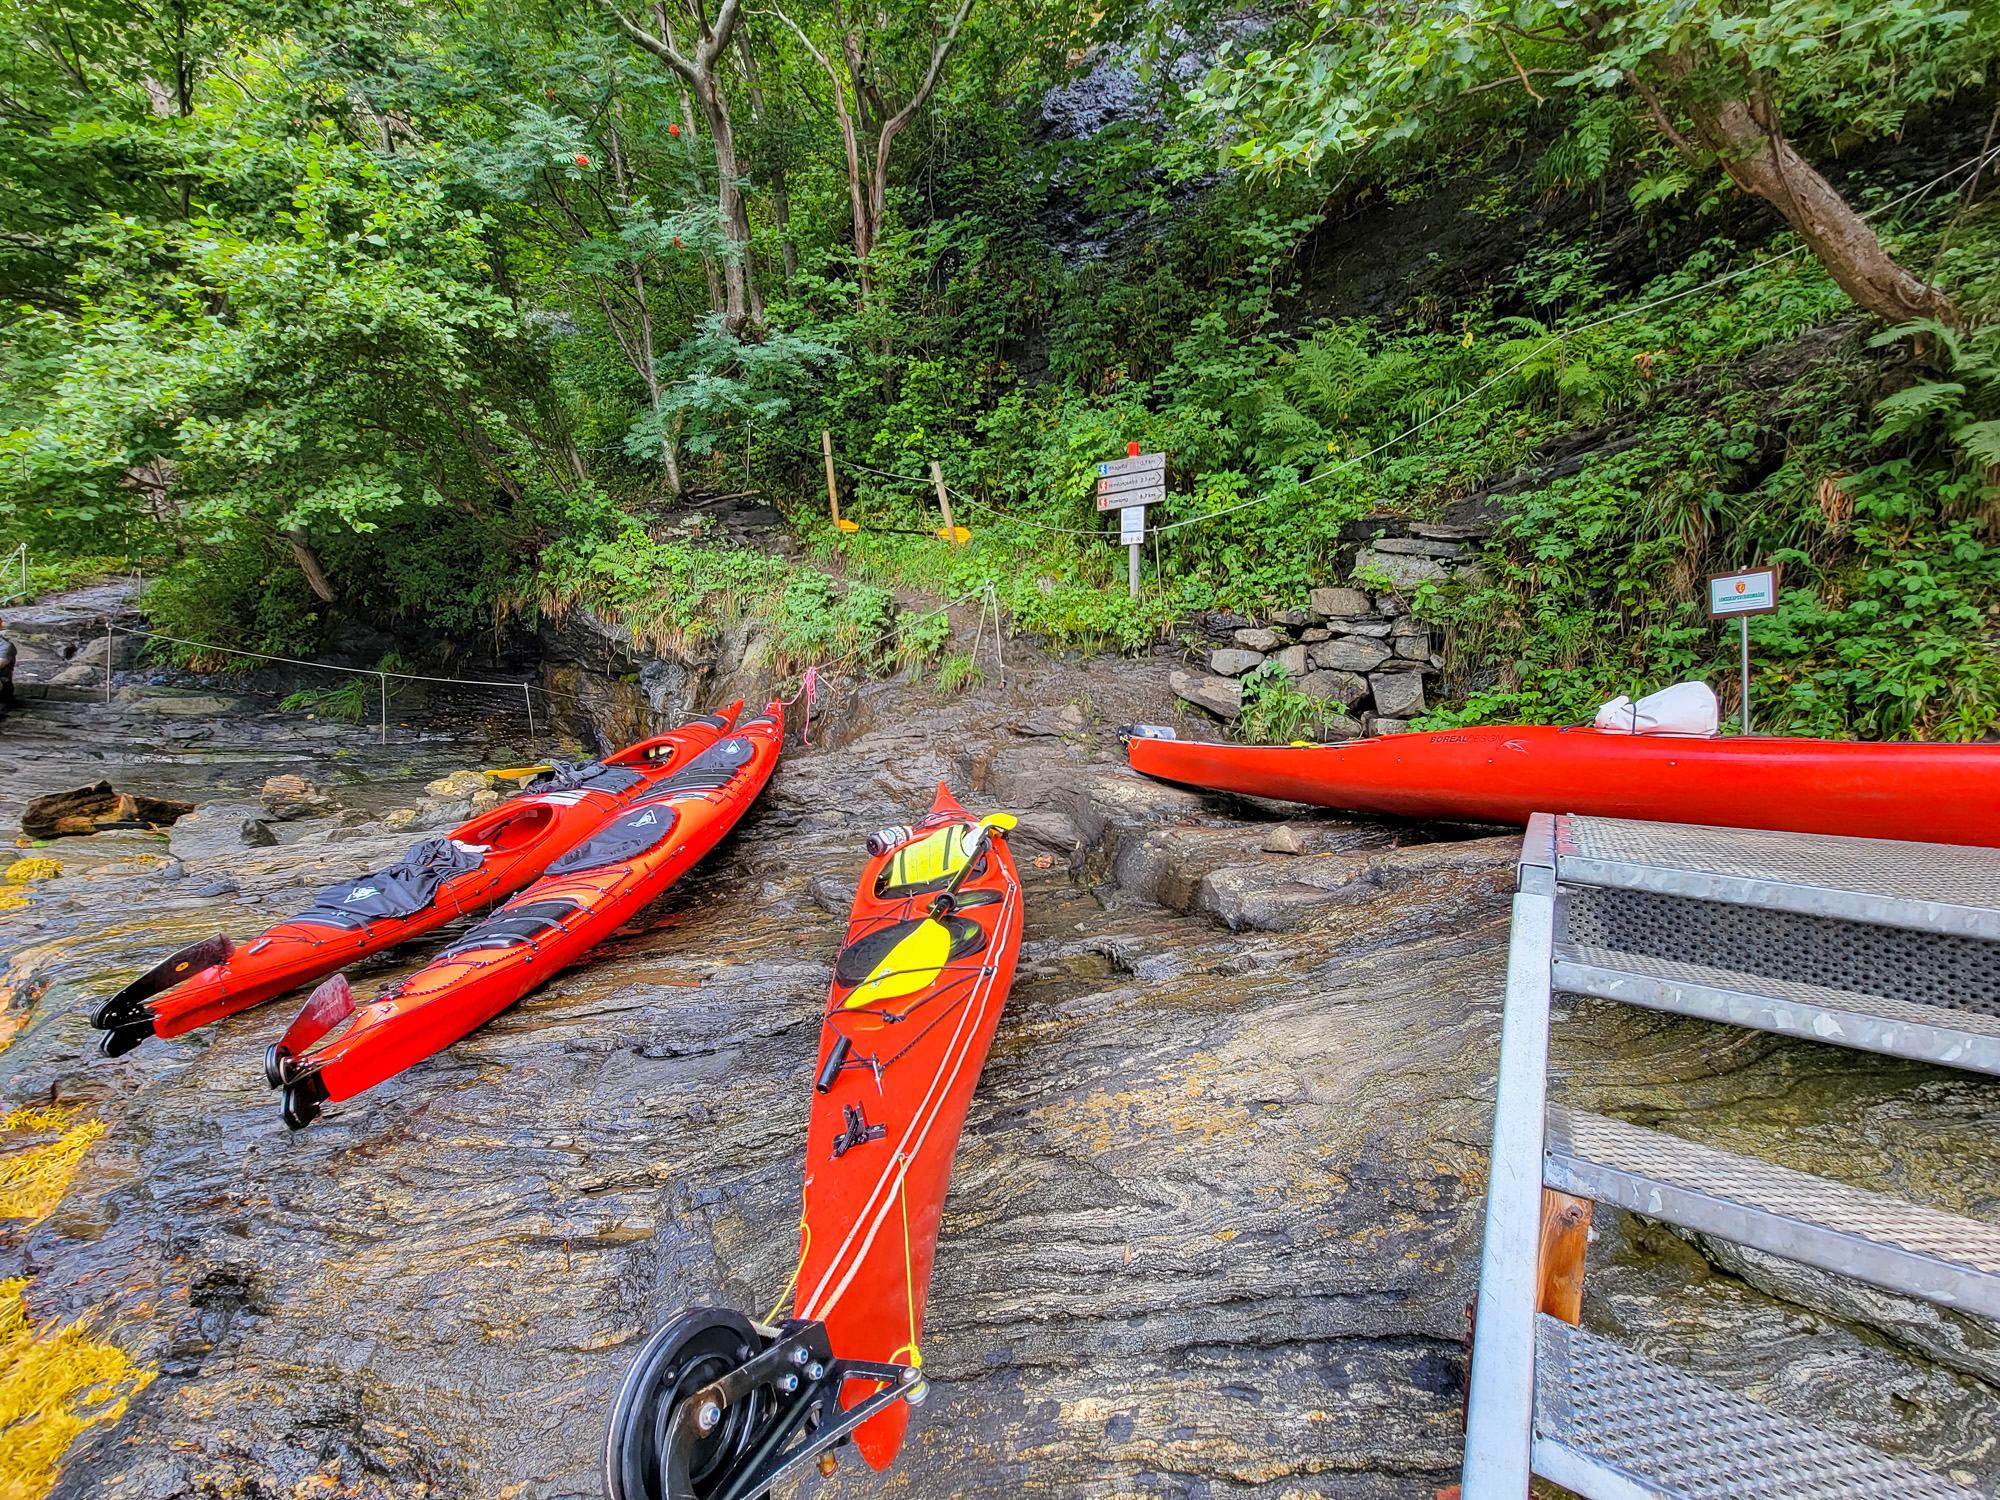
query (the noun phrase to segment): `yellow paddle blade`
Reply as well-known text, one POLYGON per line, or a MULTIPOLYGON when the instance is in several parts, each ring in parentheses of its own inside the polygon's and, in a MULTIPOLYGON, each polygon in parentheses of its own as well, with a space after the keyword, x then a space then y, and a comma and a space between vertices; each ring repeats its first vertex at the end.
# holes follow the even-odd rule
POLYGON ((958 543, 963 543, 969 541, 971 534, 967 528, 960 526, 954 526, 948 530, 940 527, 935 533, 939 538, 958 543))
POLYGON ((519 768, 487 769, 480 774, 502 780, 515 781, 522 780, 538 775, 549 773, 553 768, 548 765, 519 768))
POLYGON ((858 523, 845 519, 841 519, 836 522, 839 529, 848 532, 859 532, 859 528, 858 523))
POLYGON ((909 996, 933 983, 950 956, 953 935, 942 923, 927 918, 892 948, 874 968, 867 979, 853 989, 843 1004, 847 1009, 909 996))

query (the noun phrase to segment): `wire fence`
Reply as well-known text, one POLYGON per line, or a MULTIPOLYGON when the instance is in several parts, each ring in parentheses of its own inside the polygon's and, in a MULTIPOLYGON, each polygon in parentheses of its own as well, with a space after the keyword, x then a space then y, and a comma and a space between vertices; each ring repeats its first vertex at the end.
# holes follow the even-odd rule
MULTIPOLYGON (((558 693, 541 683, 441 676, 388 669, 352 667, 197 641, 164 633, 123 626, 105 620, 104 689, 106 706, 113 701, 113 668, 116 638, 121 636, 191 648, 227 658, 242 658, 378 680, 380 709, 380 744, 389 744, 389 681, 394 680, 521 694, 528 723, 529 749, 533 748, 537 734, 533 694, 539 693, 550 703, 586 704, 579 695, 558 693)), ((981 608, 969 659, 976 667, 990 609, 993 624, 992 653, 1001 686, 1005 686, 1005 663, 1001 651, 1001 607, 995 582, 989 578, 973 591, 944 601, 937 609, 899 621, 888 630, 836 657, 809 663, 802 674, 801 691, 811 695, 815 676, 871 657, 912 627, 947 614, 951 609, 977 601, 981 608)), ((543 721, 553 725, 552 712, 543 721)))

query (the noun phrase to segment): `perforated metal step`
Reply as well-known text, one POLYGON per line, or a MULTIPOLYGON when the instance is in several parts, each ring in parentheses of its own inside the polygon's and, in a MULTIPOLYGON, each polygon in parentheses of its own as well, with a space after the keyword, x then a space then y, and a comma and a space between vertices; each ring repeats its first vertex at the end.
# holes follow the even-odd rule
POLYGON ((1562 882, 1637 890, 1943 934, 2000 940, 2000 851, 1960 846, 1644 822, 1565 815, 1554 819, 1556 873, 1562 882))
POLYGON ((1899 1199, 1720 1150, 1611 1118, 1555 1106, 1548 1111, 1544 1181, 1549 1188, 1607 1203, 1913 1296, 1989 1317, 2000 1317, 2000 1228, 1899 1199))
POLYGON ((1545 1315, 1537 1316, 1533 1462, 1535 1472, 1592 1500, 1854 1500, 1890 1496, 1900 1500, 1978 1500, 1977 1492, 1855 1442, 1820 1431, 1739 1395, 1636 1355, 1618 1345, 1545 1315))
POLYGON ((1559 942, 1554 948, 1552 987, 1559 992, 1589 995, 1669 1012, 2000 1076, 2000 1017, 1634 954, 1559 942))

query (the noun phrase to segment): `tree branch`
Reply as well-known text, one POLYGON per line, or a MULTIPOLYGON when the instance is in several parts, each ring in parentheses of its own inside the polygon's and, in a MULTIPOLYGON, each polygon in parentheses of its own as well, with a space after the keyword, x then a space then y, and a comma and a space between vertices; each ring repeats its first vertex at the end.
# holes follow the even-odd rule
POLYGON ((627 17, 614 0, 599 0, 600 6, 628 38, 663 61, 677 74, 691 82, 696 78, 696 66, 679 53, 669 42, 657 37, 627 17))
POLYGON ((1507 57, 1514 68, 1524 89, 1539 103, 1546 102, 1545 98, 1533 88, 1528 75, 1515 55, 1504 34, 1499 37, 1507 57))

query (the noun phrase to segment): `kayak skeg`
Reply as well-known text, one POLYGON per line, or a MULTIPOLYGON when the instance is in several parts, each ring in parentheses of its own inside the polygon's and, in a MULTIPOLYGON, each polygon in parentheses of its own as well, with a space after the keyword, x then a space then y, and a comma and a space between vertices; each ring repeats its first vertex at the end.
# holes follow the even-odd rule
POLYGON ((1777 737, 1702 737, 1512 724, 1394 735, 1323 746, 1255 746, 1190 742, 1135 734, 1128 742, 1132 769, 1173 782, 1366 813, 1524 825, 1535 811, 1561 812, 1628 819, 2000 847, 2000 747, 1985 745, 1853 742, 1777 737))
POLYGON ((642 1345, 614 1400, 604 1449, 606 1500, 749 1500, 816 1458, 831 1473, 833 1446, 850 1439, 873 1470, 893 1462, 906 1433, 910 1409, 925 1400, 921 1347, 925 1304, 952 1163, 970 1102, 1014 977, 1023 927, 1022 890, 1005 838, 1015 819, 1002 814, 974 821, 941 784, 929 815, 913 828, 887 829, 872 839, 823 1017, 809 1126, 794 1317, 762 1326, 724 1309, 681 1311, 642 1345))
POLYGON ((417 971, 358 1006, 341 975, 321 986, 286 1036, 267 1053, 267 1081, 284 1091, 284 1117, 295 1130, 312 1122, 326 1101, 348 1099, 450 1045, 592 950, 706 856, 753 803, 773 773, 783 742, 783 704, 777 703, 626 801, 587 837, 552 862, 540 879, 417 971))
POLYGON ((557 764, 527 790, 442 835, 422 841, 394 866, 322 891, 308 910, 277 924, 240 949, 219 933, 172 954, 97 1008, 92 1018, 104 1056, 120 1056, 150 1036, 173 1037, 254 1006, 491 904, 517 891, 624 807, 732 730, 742 703, 624 748, 598 762, 557 764))

